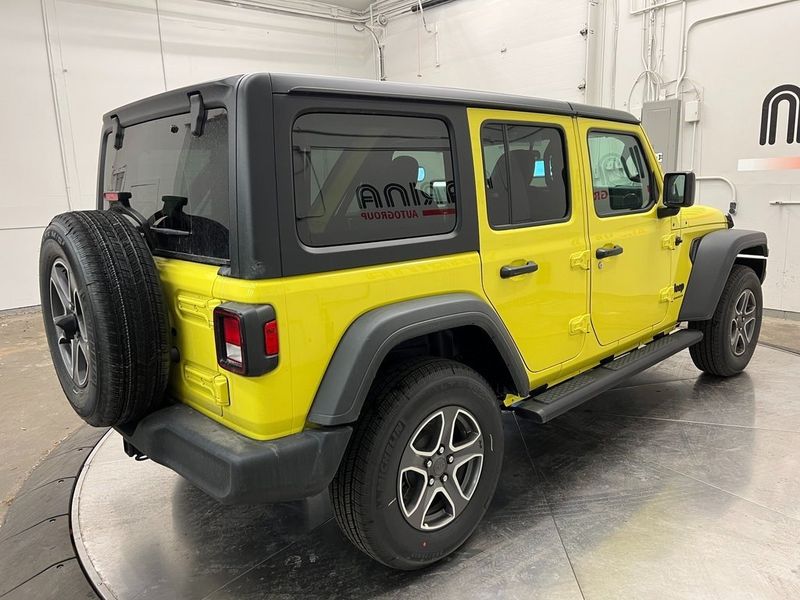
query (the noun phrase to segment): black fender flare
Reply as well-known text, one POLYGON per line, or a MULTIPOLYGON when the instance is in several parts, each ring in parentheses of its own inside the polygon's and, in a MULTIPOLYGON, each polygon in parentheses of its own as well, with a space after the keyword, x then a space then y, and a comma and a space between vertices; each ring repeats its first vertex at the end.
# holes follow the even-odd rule
POLYGON ((488 303, 475 295, 467 293, 454 293, 409 300, 374 309, 360 316, 348 327, 334 352, 315 397, 306 421, 323 426, 332 426, 351 423, 357 420, 369 389, 380 366, 387 354, 399 343, 426 334, 462 326, 476 326, 486 332, 503 358, 510 373, 518 396, 528 395, 529 382, 527 373, 516 345, 499 316, 488 303))
POLYGON ((739 254, 744 250, 758 248, 760 255, 768 256, 767 238, 765 233, 756 231, 728 229, 711 232, 699 239, 696 246, 689 252, 693 264, 678 319, 680 321, 701 321, 710 319, 713 315, 731 270, 739 254))

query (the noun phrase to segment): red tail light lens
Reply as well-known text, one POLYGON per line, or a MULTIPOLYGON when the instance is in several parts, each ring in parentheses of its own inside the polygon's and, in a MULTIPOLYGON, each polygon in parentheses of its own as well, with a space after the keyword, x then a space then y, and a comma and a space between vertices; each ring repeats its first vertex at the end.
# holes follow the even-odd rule
POLYGON ((214 310, 214 325, 218 364, 224 369, 244 376, 258 376, 273 370, 278 366, 279 341, 278 328, 275 310, 271 305, 258 305, 230 302, 217 306, 214 310))
POLYGON ((279 352, 279 342, 277 320, 272 320, 264 324, 265 352, 267 356, 276 356, 279 352))
POLYGON ((225 348, 225 353, 227 360, 242 366, 243 364, 243 357, 241 323, 238 315, 227 314, 223 314, 221 318, 225 348))

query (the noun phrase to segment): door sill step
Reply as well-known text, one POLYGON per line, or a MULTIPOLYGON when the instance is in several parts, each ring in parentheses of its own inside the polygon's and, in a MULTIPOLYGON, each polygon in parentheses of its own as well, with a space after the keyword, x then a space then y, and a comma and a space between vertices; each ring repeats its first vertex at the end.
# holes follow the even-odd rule
POLYGON ((544 423, 572 409, 634 375, 647 369, 702 340, 703 334, 699 330, 684 329, 657 339, 614 360, 600 365, 533 396, 528 397, 513 404, 509 407, 521 416, 528 417, 540 423, 544 423))

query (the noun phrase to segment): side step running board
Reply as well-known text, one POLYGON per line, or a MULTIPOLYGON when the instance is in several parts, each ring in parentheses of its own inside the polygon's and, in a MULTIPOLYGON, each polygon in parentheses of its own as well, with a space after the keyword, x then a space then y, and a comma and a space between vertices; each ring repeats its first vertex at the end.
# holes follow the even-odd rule
POLYGON ((702 340, 703 334, 697 330, 685 329, 663 337, 628 353, 617 359, 585 372, 534 396, 529 397, 512 404, 511 408, 521 416, 529 417, 540 423, 544 423, 566 412, 605 391, 632 376, 653 366, 667 358, 702 340))

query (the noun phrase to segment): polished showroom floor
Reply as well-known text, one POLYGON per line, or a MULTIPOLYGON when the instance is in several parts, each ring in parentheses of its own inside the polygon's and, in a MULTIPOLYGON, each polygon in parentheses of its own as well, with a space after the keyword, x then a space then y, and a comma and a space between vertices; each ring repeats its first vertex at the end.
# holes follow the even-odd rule
POLYGON ((268 506, 222 507, 168 470, 150 462, 135 462, 124 456, 120 439, 113 432, 96 448, 79 481, 73 504, 73 530, 84 567, 104 597, 137 600, 175 598, 242 599, 294 597, 523 598, 723 598, 800 598, 800 356, 761 345, 746 373, 726 381, 699 375, 685 352, 544 427, 506 414, 506 456, 496 498, 474 536, 453 557, 421 573, 390 572, 352 548, 338 531, 325 495, 302 502, 268 506))

